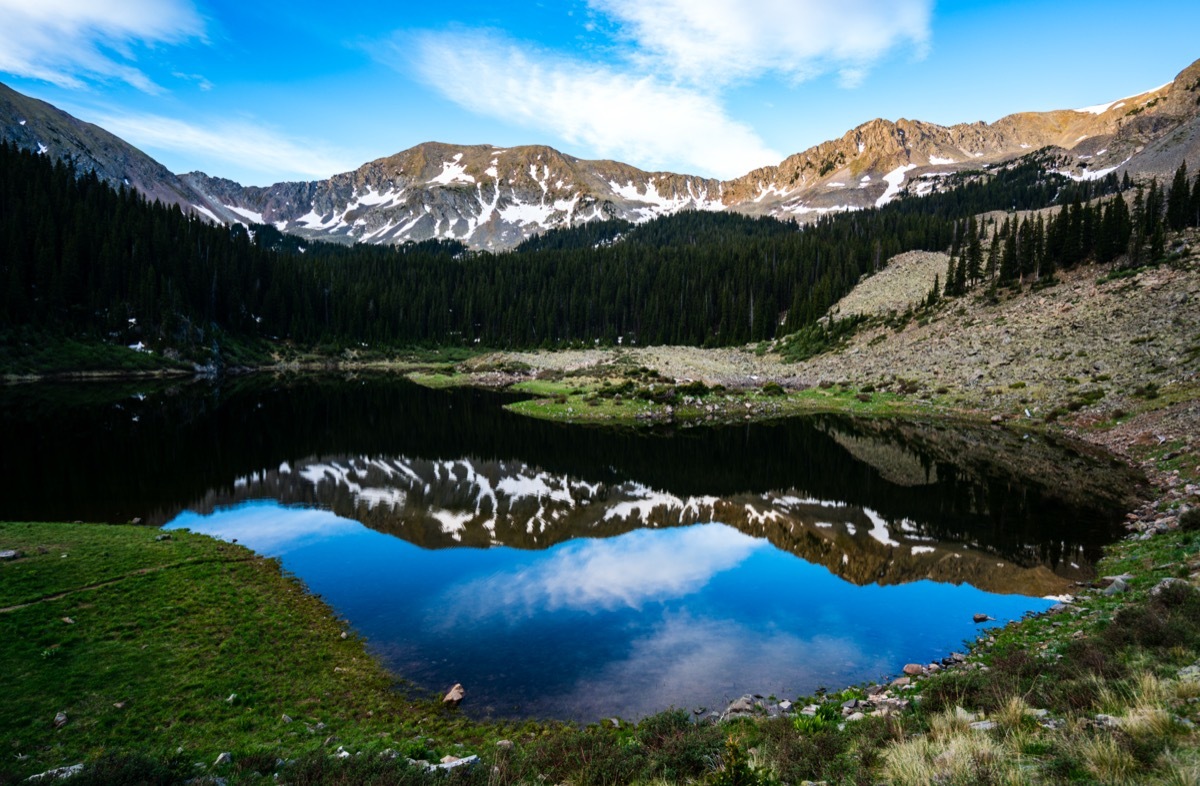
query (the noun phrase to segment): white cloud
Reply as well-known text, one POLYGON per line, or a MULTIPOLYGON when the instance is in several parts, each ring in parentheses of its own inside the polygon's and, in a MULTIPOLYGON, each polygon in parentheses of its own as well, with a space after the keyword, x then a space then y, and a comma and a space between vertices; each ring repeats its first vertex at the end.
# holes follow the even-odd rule
MULTIPOLYGON (((484 33, 428 33, 416 38, 412 51, 421 77, 450 100, 474 112, 552 133, 574 146, 585 146, 598 157, 619 159, 646 169, 676 169, 725 177, 739 176, 750 169, 779 161, 782 154, 768 148, 751 128, 729 118, 717 99, 697 89, 663 82, 655 77, 535 51, 484 33)), ((408 52, 408 40, 394 40, 382 57, 393 62, 408 52)))
POLYGON ((837 71, 843 84, 852 87, 861 81, 868 67, 891 49, 907 44, 922 53, 928 40, 933 0, 684 0, 589 0, 590 6, 620 23, 637 49, 635 57, 680 79, 697 84, 726 83, 771 72, 799 81, 830 71, 837 71))
POLYGON ((146 92, 158 92, 161 88, 134 64, 133 45, 175 43, 204 34, 203 22, 189 0, 121 0, 117 2, 98 0, 0 0, 0 70, 21 76, 44 80, 64 87, 79 88, 88 80, 120 80, 146 92))
POLYGON ((267 178, 266 185, 283 179, 318 179, 354 169, 362 162, 352 162, 347 154, 317 143, 284 136, 272 129, 244 121, 215 121, 198 126, 177 119, 148 114, 112 114, 89 117, 90 121, 140 147, 181 153, 194 166, 198 160, 228 162, 243 171, 260 173, 267 178))

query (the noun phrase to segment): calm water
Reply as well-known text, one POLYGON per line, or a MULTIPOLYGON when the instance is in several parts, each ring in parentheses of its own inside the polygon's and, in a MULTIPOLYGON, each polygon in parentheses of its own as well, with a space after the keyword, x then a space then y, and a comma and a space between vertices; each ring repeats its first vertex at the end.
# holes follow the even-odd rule
POLYGON ((971 615, 982 611, 1002 622, 1046 607, 1075 580, 1087 578, 1101 546, 1114 537, 1134 478, 1073 446, 992 430, 821 417, 758 425, 647 433, 541 423, 504 413, 500 396, 468 391, 427 391, 394 379, 241 380, 221 385, 18 387, 0 391, 0 519, 132 520, 211 533, 277 557, 353 626, 395 672, 431 692, 462 681, 473 714, 593 719, 615 715, 633 718, 670 706, 717 709, 745 691, 789 697, 895 673, 904 663, 939 658, 978 632, 971 615))

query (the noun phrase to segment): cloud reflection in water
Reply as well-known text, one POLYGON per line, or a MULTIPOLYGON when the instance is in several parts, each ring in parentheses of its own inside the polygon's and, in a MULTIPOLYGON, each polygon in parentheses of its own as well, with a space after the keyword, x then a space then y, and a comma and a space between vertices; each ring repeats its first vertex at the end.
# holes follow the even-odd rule
POLYGON ((514 620, 561 610, 594 612, 624 609, 641 610, 644 606, 690 595, 705 586, 715 574, 735 568, 756 551, 770 545, 718 523, 667 530, 638 530, 613 539, 574 541, 551 551, 546 558, 524 568, 500 572, 448 588, 446 595, 433 603, 443 624, 450 625, 496 617, 514 620))

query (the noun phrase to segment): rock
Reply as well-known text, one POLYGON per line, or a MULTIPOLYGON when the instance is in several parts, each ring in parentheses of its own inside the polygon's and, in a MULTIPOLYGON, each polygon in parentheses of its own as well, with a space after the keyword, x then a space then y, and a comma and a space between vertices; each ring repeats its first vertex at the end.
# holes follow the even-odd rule
POLYGON ((496 746, 498 749, 507 751, 514 749, 514 743, 510 740, 505 739, 497 741, 496 746))
POLYGON ((443 704, 454 707, 458 706, 465 697, 465 690, 461 684, 456 683, 443 698, 443 704))
POLYGON ((1125 592, 1128 590, 1128 586, 1126 582, 1123 578, 1118 577, 1107 587, 1103 591, 1104 596, 1110 596, 1125 592))
POLYGON ((60 711, 54 716, 53 725, 55 729, 60 728, 66 724, 68 719, 67 713, 60 711))
POLYGON ((218 756, 213 765, 217 767, 228 765, 232 763, 232 755, 228 752, 221 752, 218 756))
POLYGON ((450 756, 444 757, 441 763, 430 768, 440 770, 449 770, 464 766, 469 766, 479 761, 477 754, 461 758, 450 756), (451 758, 451 762, 446 760, 451 758))
POLYGON ((991 416, 991 424, 999 424, 1003 422, 1003 417, 998 414, 991 416))
POLYGON ((977 613, 973 615, 973 620, 976 624, 985 622, 989 621, 993 621, 993 618, 986 614, 981 613, 977 613))
POLYGON ((1119 719, 1110 715, 1104 714, 1099 714, 1095 716, 1094 720, 1097 725, 1104 728, 1117 728, 1121 725, 1119 719))
POLYGON ((845 718, 846 722, 853 722, 863 720, 866 716, 861 712, 855 712, 845 718))
POLYGON ((859 704, 858 700, 852 699, 845 702, 841 705, 842 709, 847 709, 852 710, 856 708, 859 704))
POLYGON ((286 724, 289 724, 293 722, 293 720, 288 714, 282 714, 281 717, 281 721, 286 724))
POLYGON ((124 709, 126 706, 126 702, 122 701, 120 701, 113 703, 113 707, 117 709, 124 709))
POLYGON ((791 710, 793 703, 787 700, 783 700, 778 703, 779 709, 783 712, 787 712, 791 710))
POLYGON ((237 694, 232 692, 224 702, 231 704, 235 702, 237 698, 237 694))
POLYGON ((1028 708, 1023 712, 1027 715, 1037 719, 1041 719, 1045 718, 1049 715, 1049 711, 1045 709, 1036 709, 1028 708))
POLYGON ((173 539, 171 534, 166 533, 155 536, 155 542, 169 541, 173 539))
POLYGON ((18 559, 22 556, 22 552, 15 550, 5 550, 0 552, 0 560, 5 560, 5 561, 18 559))
POLYGON ((75 624, 75 620, 70 617, 64 617, 60 620, 65 624, 71 625, 75 624))
POLYGON ((1195 682, 1200 682, 1200 662, 1183 668, 1178 671, 1177 675, 1180 680, 1195 682))
POLYGON ((1191 589, 1192 585, 1187 580, 1171 577, 1163 579, 1151 589, 1149 594, 1153 597, 1157 597, 1170 587, 1175 586, 1185 587, 1191 589))
POLYGON ((82 772, 84 768, 83 762, 78 764, 56 768, 28 777, 25 782, 39 782, 45 780, 51 781, 71 777, 82 772))
POLYGON ((752 696, 748 695, 744 695, 730 703, 721 718, 727 719, 743 717, 748 717, 754 714, 756 707, 752 696))
POLYGON ((978 721, 970 723, 970 727, 972 730, 983 731, 988 731, 997 728, 998 725, 995 721, 986 720, 982 721, 978 721))
POLYGON ((966 663, 967 657, 965 654, 957 652, 953 652, 949 657, 952 662, 957 663, 966 663))
POLYGON ((899 677, 891 682, 891 685, 897 687, 906 687, 911 683, 911 679, 908 677, 899 677))
POLYGON ((913 663, 909 663, 904 666, 902 671, 906 675, 911 677, 923 675, 925 672, 925 667, 919 664, 913 663))
POLYGON ((344 640, 348 638, 348 633, 344 631, 340 633, 340 638, 344 640))

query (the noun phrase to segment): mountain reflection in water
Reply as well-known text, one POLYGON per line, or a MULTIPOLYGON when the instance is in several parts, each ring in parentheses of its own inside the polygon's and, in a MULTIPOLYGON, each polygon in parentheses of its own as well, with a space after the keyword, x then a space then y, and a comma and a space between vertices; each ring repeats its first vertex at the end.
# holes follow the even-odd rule
POLYGON ((634 719, 671 706, 716 709, 746 691, 790 697, 883 676, 906 662, 938 659, 976 631, 971 615, 983 611, 1003 622, 1049 606, 1051 601, 1017 595, 993 595, 965 586, 922 580, 899 586, 858 586, 721 523, 633 531, 603 539, 579 538, 539 550, 493 547, 426 550, 322 510, 258 501, 205 514, 183 513, 171 525, 238 541, 279 559, 365 636, 372 650, 398 674, 433 691, 461 681, 469 691, 465 711, 482 716, 543 717, 589 721, 613 715, 634 719))
POLYGON ((384 378, 235 379, 209 384, 22 386, 0 390, 0 519, 169 522, 231 538, 276 556, 354 625, 398 673, 431 691, 460 680, 471 690, 470 712, 593 719, 603 712, 633 716, 675 703, 712 705, 746 690, 787 695, 877 677, 909 661, 940 656, 974 634, 971 614, 985 611, 1000 621, 1046 605, 1039 597, 1068 591, 1072 581, 1089 578, 1100 548, 1115 537, 1138 478, 1080 446, 988 427, 821 416, 760 424, 656 431, 574 427, 516 417, 501 408, 504 396, 474 391, 432 391, 384 378))

